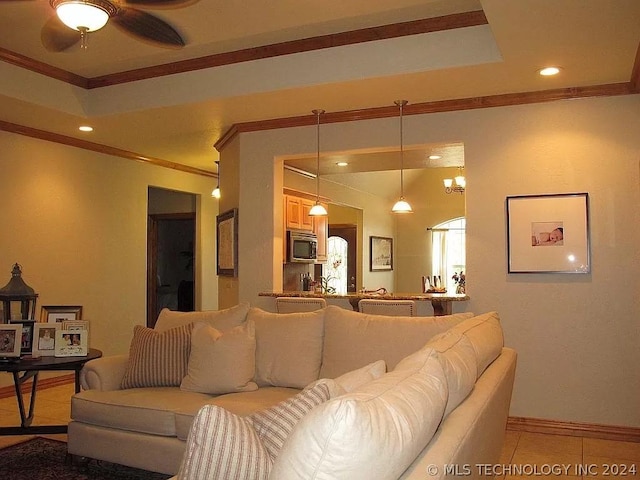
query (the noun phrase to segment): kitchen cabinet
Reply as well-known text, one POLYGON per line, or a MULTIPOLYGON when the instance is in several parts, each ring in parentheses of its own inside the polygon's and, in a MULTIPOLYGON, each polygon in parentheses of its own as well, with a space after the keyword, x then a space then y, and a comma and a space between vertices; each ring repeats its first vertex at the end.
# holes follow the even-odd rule
POLYGON ((311 200, 290 195, 285 195, 285 219, 286 229, 294 229, 312 232, 314 229, 314 225, 313 218, 308 214, 314 204, 311 200))
MULTIPOLYGON (((317 263, 323 263, 327 261, 328 233, 328 216, 319 216, 313 218, 314 226, 314 232, 317 237, 317 263)), ((326 209, 327 205, 323 204, 326 209)))

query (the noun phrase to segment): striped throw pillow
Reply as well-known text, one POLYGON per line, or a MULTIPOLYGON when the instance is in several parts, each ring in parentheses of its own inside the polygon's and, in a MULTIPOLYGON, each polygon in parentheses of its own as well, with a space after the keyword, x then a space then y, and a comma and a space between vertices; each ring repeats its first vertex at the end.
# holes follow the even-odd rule
POLYGON ((129 360, 120 387, 124 389, 130 388, 171 386, 179 386, 187 373, 190 348, 190 341, 193 324, 188 324, 159 333, 152 329, 138 325, 134 327, 134 333, 129 352, 129 360))
POLYGON ((267 480, 272 464, 271 459, 250 423, 244 418, 236 415, 216 405, 206 405, 199 410, 195 417, 187 439, 185 453, 177 476, 178 480, 267 480))
POLYGON ((251 422, 258 436, 261 440, 272 461, 276 458, 285 441, 298 422, 310 411, 316 406, 330 399, 330 389, 326 383, 318 383, 312 387, 304 390, 296 395, 273 406, 250 415, 247 420, 251 422))

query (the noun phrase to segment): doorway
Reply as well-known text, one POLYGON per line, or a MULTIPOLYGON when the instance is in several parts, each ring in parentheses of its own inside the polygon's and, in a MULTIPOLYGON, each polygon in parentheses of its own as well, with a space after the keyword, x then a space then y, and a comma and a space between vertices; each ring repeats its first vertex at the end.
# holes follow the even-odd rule
MULTIPOLYGON (((357 225, 353 224, 329 224, 328 232, 329 238, 338 237, 346 242, 346 275, 343 281, 346 281, 346 292, 351 293, 356 293, 358 281, 357 274, 357 225)), ((327 270, 332 267, 328 265, 323 269, 327 270)), ((323 272, 323 276, 328 276, 327 272, 323 272)))
POLYGON ((195 234, 196 228, 195 195, 149 188, 149 204, 147 246, 147 327, 154 328, 159 312, 164 308, 179 311, 193 311, 195 307, 195 293, 196 289, 195 276, 195 234), (176 210, 172 212, 162 213, 161 210, 176 210))

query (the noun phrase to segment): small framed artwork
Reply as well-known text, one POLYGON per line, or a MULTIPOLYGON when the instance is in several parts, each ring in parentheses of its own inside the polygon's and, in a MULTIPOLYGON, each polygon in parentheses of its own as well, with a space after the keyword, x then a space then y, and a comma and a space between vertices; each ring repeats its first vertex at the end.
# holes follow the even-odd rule
POLYGON ((61 329, 61 323, 45 323, 39 322, 34 325, 33 340, 33 356, 55 356, 55 345, 56 331, 61 329))
POLYGON ((216 219, 217 223, 216 236, 217 253, 216 258, 218 275, 236 277, 238 273, 238 210, 235 208, 217 216, 216 219))
POLYGON ((60 323, 66 320, 81 320, 82 316, 82 306, 42 306, 40 322, 56 323, 60 323))
POLYGON ((88 353, 88 331, 84 330, 66 330, 60 329, 56 331, 55 346, 55 357, 86 356, 88 353))
POLYGON ((388 237, 370 236, 370 271, 389 271, 393 270, 393 239, 388 237))
POLYGON ((21 354, 32 354, 33 344, 34 327, 35 321, 33 320, 14 320, 10 322, 16 325, 20 325, 21 331, 20 338, 20 342, 21 354))
POLYGON ((589 197, 587 193, 571 193, 567 194, 512 196, 506 197, 508 268, 508 273, 590 273, 589 197))
POLYGON ((0 359, 11 358, 19 358, 21 354, 21 346, 22 326, 19 324, 0 324, 0 359))

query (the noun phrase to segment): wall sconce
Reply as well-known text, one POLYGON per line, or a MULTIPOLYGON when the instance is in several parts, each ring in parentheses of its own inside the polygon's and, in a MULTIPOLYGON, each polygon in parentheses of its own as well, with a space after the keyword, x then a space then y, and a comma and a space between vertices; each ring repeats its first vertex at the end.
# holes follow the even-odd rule
POLYGON ((464 194, 466 187, 466 180, 462 173, 462 167, 459 167, 459 175, 453 179, 447 178, 443 180, 446 194, 457 193, 464 194))

